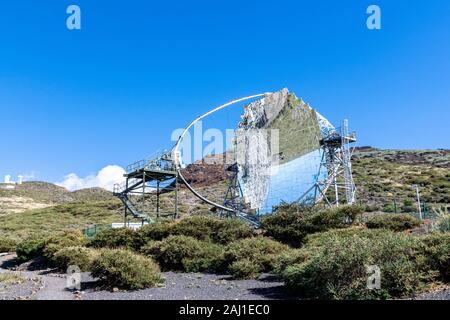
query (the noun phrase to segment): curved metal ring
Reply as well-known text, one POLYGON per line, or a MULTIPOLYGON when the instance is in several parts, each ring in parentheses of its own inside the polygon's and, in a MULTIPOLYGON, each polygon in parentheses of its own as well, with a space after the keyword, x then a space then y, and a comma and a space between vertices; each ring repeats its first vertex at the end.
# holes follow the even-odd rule
POLYGON ((210 200, 203 196, 198 192, 188 183, 184 177, 181 172, 181 164, 182 166, 181 156, 179 150, 180 144, 182 140, 186 134, 197 122, 210 115, 216 112, 234 104, 244 101, 260 97, 266 96, 272 93, 264 93, 245 97, 227 103, 213 109, 202 115, 198 117, 194 120, 188 125, 180 136, 176 144, 172 150, 172 157, 174 161, 178 175, 182 181, 193 194, 203 201, 219 209, 224 210, 228 212, 234 212, 235 210, 216 203, 210 200))

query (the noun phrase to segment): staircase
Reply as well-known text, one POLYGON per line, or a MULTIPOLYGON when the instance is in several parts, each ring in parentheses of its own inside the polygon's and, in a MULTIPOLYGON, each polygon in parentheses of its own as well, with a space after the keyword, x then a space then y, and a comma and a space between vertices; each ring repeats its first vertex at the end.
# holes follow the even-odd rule
POLYGON ((144 221, 151 223, 155 222, 154 218, 140 212, 136 209, 134 205, 131 201, 126 194, 121 194, 117 196, 121 201, 122 201, 126 208, 130 211, 134 218, 142 219, 144 221))

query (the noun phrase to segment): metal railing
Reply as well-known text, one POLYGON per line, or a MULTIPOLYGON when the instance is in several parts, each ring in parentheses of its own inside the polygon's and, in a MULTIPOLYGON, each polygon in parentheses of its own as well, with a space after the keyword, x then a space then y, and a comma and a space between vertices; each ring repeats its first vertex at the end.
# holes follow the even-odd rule
POLYGON ((171 156, 170 151, 164 150, 157 153, 151 157, 143 159, 131 164, 126 167, 126 171, 128 174, 144 169, 157 170, 174 171, 175 169, 171 156))
POLYGON ((127 182, 125 181, 121 183, 117 183, 113 185, 113 194, 116 195, 123 193, 126 189, 133 186, 139 182, 141 181, 138 179, 129 179, 128 181, 128 185, 127 187, 127 182))

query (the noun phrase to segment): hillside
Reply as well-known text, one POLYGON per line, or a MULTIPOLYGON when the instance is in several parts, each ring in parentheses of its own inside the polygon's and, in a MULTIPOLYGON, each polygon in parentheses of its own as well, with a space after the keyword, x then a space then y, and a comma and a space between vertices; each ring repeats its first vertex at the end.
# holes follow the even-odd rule
POLYGON ((421 150, 415 151, 393 150, 383 150, 366 147, 356 149, 353 162, 353 169, 355 181, 357 188, 357 198, 359 203, 370 205, 375 209, 390 212, 394 211, 394 200, 397 206, 397 212, 417 212, 416 192, 412 185, 418 184, 420 191, 421 199, 429 209, 450 205, 450 150, 421 150))
POLYGON ((120 214, 122 211, 121 203, 117 200, 104 202, 89 202, 85 203, 77 202, 68 203, 42 209, 29 210, 22 213, 0 216, 0 237, 6 237, 11 239, 20 240, 36 236, 46 236, 65 229, 83 229, 96 224, 110 224, 114 222, 120 222, 121 218, 120 214))
POLYGON ((98 188, 85 189, 73 192, 71 192, 66 189, 47 182, 27 182, 16 186, 15 189, 9 190, 0 188, 0 216, 13 213, 20 213, 28 210, 46 208, 62 204, 77 202, 107 201, 113 199, 111 192, 98 188))

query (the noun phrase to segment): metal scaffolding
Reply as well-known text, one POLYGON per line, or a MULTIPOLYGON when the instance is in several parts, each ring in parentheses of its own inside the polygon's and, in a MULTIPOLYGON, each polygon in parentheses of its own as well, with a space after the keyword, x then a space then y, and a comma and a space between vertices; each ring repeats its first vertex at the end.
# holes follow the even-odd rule
POLYGON ((344 120, 340 129, 330 131, 328 135, 321 140, 321 145, 323 152, 322 167, 326 168, 328 175, 324 181, 317 181, 313 188, 315 188, 316 199, 315 202, 317 203, 323 200, 331 207, 345 203, 351 205, 355 203, 356 199, 356 188, 353 177, 351 159, 354 148, 352 145, 357 141, 355 132, 349 133, 348 120, 344 120))
POLYGON ((147 222, 151 223, 162 217, 169 217, 176 218, 178 215, 178 175, 172 160, 170 152, 165 151, 151 158, 142 160, 132 164, 127 167, 125 177, 125 182, 121 184, 115 184, 113 194, 121 200, 124 205, 124 223, 126 224, 128 216, 140 219, 143 223, 147 222), (161 195, 172 193, 172 196, 169 195, 164 199, 171 204, 162 206, 161 195))

